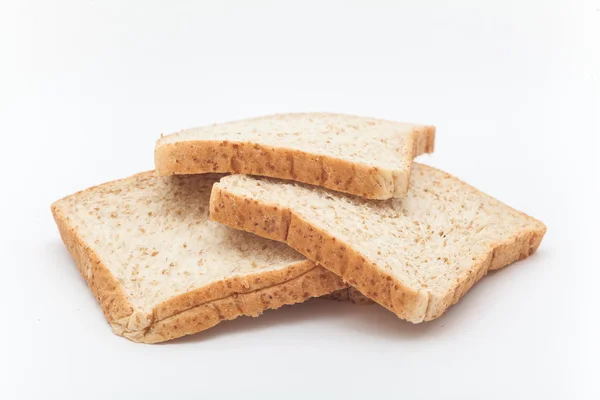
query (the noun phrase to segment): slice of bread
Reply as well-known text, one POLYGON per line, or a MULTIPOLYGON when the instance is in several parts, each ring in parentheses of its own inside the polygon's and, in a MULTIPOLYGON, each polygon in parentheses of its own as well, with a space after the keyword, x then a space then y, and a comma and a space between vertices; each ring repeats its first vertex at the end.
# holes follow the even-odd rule
POLYGON ((198 332, 242 315, 258 316, 262 311, 301 302, 311 297, 325 295, 346 287, 339 277, 306 259, 286 245, 226 227, 208 219, 208 206, 211 187, 221 176, 209 175, 158 177, 151 171, 125 179, 100 185, 59 200, 52 205, 52 212, 63 240, 98 301, 114 332, 134 341, 150 343, 163 341, 198 332))
POLYGON ((373 201, 292 182, 238 175, 227 176, 214 186, 210 201, 211 218, 230 226, 286 243, 310 259, 323 265, 370 298, 397 314, 401 318, 416 323, 437 318, 451 305, 457 302, 471 286, 488 272, 529 256, 538 248, 546 229, 544 224, 513 209, 442 171, 424 165, 414 164, 408 197, 386 201, 373 201))
POLYGON ((407 193, 411 164, 415 156, 433 151, 435 130, 433 126, 416 125, 348 115, 321 113, 276 115, 190 129, 162 137, 157 143, 155 151, 155 165, 159 175, 207 173, 211 172, 249 174, 293 180, 373 199, 384 199, 402 197, 407 193))

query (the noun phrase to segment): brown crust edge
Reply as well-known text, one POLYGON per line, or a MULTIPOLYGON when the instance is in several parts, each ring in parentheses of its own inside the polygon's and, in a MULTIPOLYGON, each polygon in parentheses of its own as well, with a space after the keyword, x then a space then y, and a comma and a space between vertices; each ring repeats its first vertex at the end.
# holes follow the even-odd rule
POLYGON ((51 210, 59 231, 61 237, 65 245, 75 262, 81 274, 86 281, 94 296, 100 304, 102 310, 109 323, 126 323, 125 319, 129 318, 134 312, 134 308, 115 276, 105 266, 94 251, 87 246, 77 233, 74 228, 65 217, 60 207, 57 202, 51 205, 51 210))
POLYGON ((241 316, 251 316, 256 317, 266 310, 279 308, 284 305, 289 305, 303 302, 312 297, 317 297, 325 295, 346 287, 341 278, 320 266, 315 266, 314 268, 300 276, 274 286, 247 293, 236 294, 206 303, 152 324, 142 335, 125 333, 125 337, 135 341, 150 343, 160 342, 199 332, 209 328, 225 320, 231 320, 241 316))
MULTIPOLYGON (((327 156, 323 156, 292 149, 269 146, 248 142, 216 141, 186 141, 163 144, 159 141, 155 148, 155 164, 158 175, 213 173, 235 173, 264 176, 297 181, 371 199, 385 199, 404 196, 408 189, 410 167, 403 171, 387 171, 380 168, 327 156)), ((408 151, 413 153, 407 156, 412 160, 416 155, 433 152, 435 137, 435 126, 416 126, 413 132, 412 142, 408 151)))
MULTIPOLYGON (((480 279, 487 274, 488 270, 498 269, 529 256, 537 250, 546 231, 545 225, 523 213, 528 219, 535 220, 539 227, 520 232, 504 242, 490 245, 489 251, 476 260, 467 274, 459 283, 455 291, 444 296, 437 296, 426 290, 414 290, 380 269, 376 265, 349 246, 322 230, 315 227, 289 209, 277 204, 268 204, 223 190, 218 183, 213 186, 210 204, 210 217, 215 221, 265 237, 284 242, 308 258, 317 262, 338 275, 347 283, 355 287, 365 295, 402 318, 414 323, 432 320, 442 315, 448 307, 455 303, 480 279)), ((469 188, 476 189, 465 183, 469 188)))
MULTIPOLYGON (((89 247, 70 223, 61 207, 62 199, 52 204, 51 210, 62 240, 98 302, 114 333, 132 340, 144 342, 144 334, 156 325, 179 314, 183 314, 195 308, 206 305, 214 301, 221 301, 229 296, 251 294, 255 292, 291 282, 320 267, 308 260, 298 261, 284 269, 222 280, 192 291, 174 297, 158 305, 149 313, 136 308, 129 299, 118 280, 105 265, 95 251, 89 247)), ((325 295, 347 286, 333 287, 329 292, 326 280, 323 287, 313 293, 309 292, 311 297, 325 295)), ((85 190, 69 196, 78 196, 85 190)), ((259 310, 252 310, 254 316, 259 310)), ((152 171, 140 174, 152 174, 152 171)), ((188 330, 186 334, 195 333, 188 330)), ((168 336, 163 329, 163 335, 168 336)), ((281 304, 293 304, 289 302, 281 304)), ((333 274, 326 272, 336 278, 333 274)))

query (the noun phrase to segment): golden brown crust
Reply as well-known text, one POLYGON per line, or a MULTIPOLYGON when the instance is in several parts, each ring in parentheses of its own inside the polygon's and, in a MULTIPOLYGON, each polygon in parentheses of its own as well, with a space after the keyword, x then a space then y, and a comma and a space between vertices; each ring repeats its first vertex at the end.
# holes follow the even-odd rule
MULTIPOLYGON (((278 148, 250 142, 214 141, 189 141, 161 144, 157 144, 155 151, 155 163, 158 175, 210 173, 237 173, 264 176, 292 180, 323 187, 372 199, 385 199, 403 196, 408 189, 410 168, 390 176, 376 167, 287 148, 278 148)), ((432 152, 434 147, 435 127, 425 126, 413 132, 412 156, 432 152)))
POLYGON ((497 269, 524 258, 533 253, 540 244, 546 228, 518 233, 505 242, 491 245, 488 253, 475 260, 470 272, 459 282, 456 290, 447 296, 439 297, 426 290, 415 290, 405 285, 364 257, 348 245, 295 214, 292 210, 279 205, 267 204, 228 192, 215 185, 211 194, 210 209, 211 219, 233 227, 286 243, 309 259, 317 262, 341 277, 345 282, 402 318, 414 323, 431 320, 438 317, 451 305, 455 303, 490 269, 497 269))

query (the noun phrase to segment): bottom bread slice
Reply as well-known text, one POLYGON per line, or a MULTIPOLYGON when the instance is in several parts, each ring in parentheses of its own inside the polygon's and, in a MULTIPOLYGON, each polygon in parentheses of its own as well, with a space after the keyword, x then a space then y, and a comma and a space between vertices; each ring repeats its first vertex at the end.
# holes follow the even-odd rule
POLYGON ((208 205, 211 188, 221 175, 157 177, 152 171, 84 190, 52 204, 52 212, 64 242, 99 303, 114 332, 136 342, 155 343, 202 331, 219 323, 242 315, 258 316, 265 310, 305 301, 309 298, 326 295, 346 287, 339 277, 305 258, 284 244, 232 229, 208 219, 208 205))
POLYGON ((405 198, 382 201, 369 200, 299 183, 240 175, 227 176, 214 186, 210 203, 212 219, 233 227, 286 243, 307 257, 340 276, 350 285, 404 319, 416 323, 437 318, 450 306, 458 301, 489 270, 497 269, 529 256, 538 248, 546 231, 545 224, 513 209, 446 173, 433 168, 415 163, 412 170, 410 189, 405 198))
POLYGON ((197 333, 212 327, 224 320, 231 320, 241 316, 247 316, 258 317, 266 310, 279 308, 284 305, 290 305, 303 302, 312 297, 322 296, 343 285, 338 277, 320 266, 316 266, 300 276, 273 286, 246 293, 236 293, 232 295, 205 303, 159 321, 155 321, 142 331, 138 330, 131 331, 119 324, 112 324, 113 328, 116 333, 134 341, 149 343, 155 343, 177 338, 186 335, 197 333))

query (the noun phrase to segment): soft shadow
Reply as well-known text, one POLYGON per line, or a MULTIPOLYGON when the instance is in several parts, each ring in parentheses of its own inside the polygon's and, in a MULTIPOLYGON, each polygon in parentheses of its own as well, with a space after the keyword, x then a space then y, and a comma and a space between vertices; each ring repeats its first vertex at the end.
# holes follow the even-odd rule
POLYGON ((431 323, 415 325, 400 319, 390 312, 377 304, 367 305, 357 305, 350 302, 339 302, 334 300, 318 299, 312 299, 304 303, 290 306, 285 306, 278 310, 267 310, 260 318, 240 317, 231 321, 225 321, 203 332, 166 342, 162 345, 209 341, 229 335, 245 334, 249 332, 259 332, 283 325, 300 325, 308 321, 323 321, 339 328, 368 336, 382 338, 390 340, 412 340, 435 334, 439 327, 437 323, 431 323))

